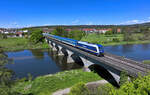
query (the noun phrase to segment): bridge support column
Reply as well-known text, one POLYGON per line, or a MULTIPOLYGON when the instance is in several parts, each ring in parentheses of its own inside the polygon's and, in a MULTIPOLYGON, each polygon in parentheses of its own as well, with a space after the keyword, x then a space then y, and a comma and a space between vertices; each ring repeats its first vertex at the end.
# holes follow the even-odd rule
POLYGON ((57 51, 56 46, 55 48, 55 43, 53 42, 50 44, 52 45, 52 49, 53 51, 57 51))
POLYGON ((58 50, 59 48, 58 52, 58 56, 63 56, 64 55, 62 51, 62 47, 60 46, 58 46, 58 50))
POLYGON ((74 61, 72 57, 73 53, 72 51, 68 50, 66 50, 68 54, 67 59, 67 63, 74 63, 74 61))
POLYGON ((84 63, 84 68, 83 66, 84 71, 86 71, 90 72, 91 71, 88 67, 93 64, 95 64, 91 62, 87 59, 83 57, 80 57, 83 63, 84 63))
POLYGON ((48 39, 48 43, 51 48, 53 47, 52 44, 53 43, 49 40, 48 39))

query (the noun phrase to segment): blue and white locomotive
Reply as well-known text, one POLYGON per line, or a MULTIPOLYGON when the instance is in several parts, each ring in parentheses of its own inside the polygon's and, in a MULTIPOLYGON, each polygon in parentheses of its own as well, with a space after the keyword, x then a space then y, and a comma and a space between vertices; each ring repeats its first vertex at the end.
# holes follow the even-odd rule
POLYGON ((42 34, 46 37, 50 37, 51 38, 59 41, 72 46, 78 48, 87 52, 89 52, 95 55, 100 56, 104 56, 104 50, 102 45, 89 43, 87 42, 80 41, 68 38, 57 36, 45 33, 42 34))

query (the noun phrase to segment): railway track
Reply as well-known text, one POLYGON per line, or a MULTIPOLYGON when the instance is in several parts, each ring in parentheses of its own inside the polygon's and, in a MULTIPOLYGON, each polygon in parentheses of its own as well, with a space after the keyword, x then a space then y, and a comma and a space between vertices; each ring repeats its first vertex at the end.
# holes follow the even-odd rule
POLYGON ((134 61, 131 60, 131 61, 125 61, 126 59, 125 60, 121 58, 118 59, 114 57, 112 57, 112 55, 111 56, 109 56, 107 54, 105 56, 106 59, 109 60, 110 63, 110 59, 111 61, 114 61, 115 64, 118 64, 120 66, 120 68, 123 68, 123 69, 128 69, 128 71, 130 71, 130 74, 131 72, 137 75, 138 73, 140 73, 145 75, 146 73, 148 73, 148 72, 150 69, 147 68, 145 68, 145 66, 143 66, 144 64, 140 64, 140 63, 133 63, 134 61), (131 71, 134 71, 134 72, 131 71), (132 63, 133 63, 133 64, 132 63), (140 65, 139 64, 140 64, 140 65))
POLYGON ((119 56, 108 53, 105 53, 105 56, 109 56, 120 60, 123 61, 124 61, 128 63, 132 64, 145 68, 145 69, 150 70, 150 65, 147 64, 143 64, 139 62, 126 58, 119 56))

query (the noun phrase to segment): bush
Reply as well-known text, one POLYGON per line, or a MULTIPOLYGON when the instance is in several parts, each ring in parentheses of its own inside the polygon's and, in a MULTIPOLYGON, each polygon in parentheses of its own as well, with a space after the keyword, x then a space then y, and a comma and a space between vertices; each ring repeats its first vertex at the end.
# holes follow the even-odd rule
POLYGON ((109 95, 109 93, 113 87, 111 84, 104 84, 98 87, 98 91, 96 95, 109 95))
POLYGON ((120 86, 121 86, 127 82, 128 80, 127 72, 126 71, 122 71, 120 77, 120 86))
POLYGON ((112 31, 108 31, 104 34, 107 35, 112 35, 114 33, 112 31))
POLYGON ((89 95, 89 91, 87 87, 86 87, 84 83, 81 82, 77 84, 72 87, 70 92, 69 95, 89 95))
POLYGON ((119 42, 121 41, 117 38, 113 38, 113 42, 119 42))
POLYGON ((109 94, 112 95, 149 95, 150 93, 150 75, 142 77, 141 76, 132 82, 127 82, 126 84, 122 85, 120 89, 117 89, 113 88, 110 92, 109 94))

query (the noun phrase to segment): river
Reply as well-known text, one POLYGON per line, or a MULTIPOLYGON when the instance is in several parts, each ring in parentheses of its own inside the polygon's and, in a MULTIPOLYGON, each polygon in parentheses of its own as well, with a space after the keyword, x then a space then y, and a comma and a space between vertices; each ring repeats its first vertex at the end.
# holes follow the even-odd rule
MULTIPOLYGON (((61 71, 74 69, 81 68, 83 68, 82 67, 75 63, 66 63, 66 58, 62 56, 57 56, 56 52, 54 52, 49 49, 37 49, 33 50, 24 50, 12 52, 6 52, 6 53, 8 56, 8 58, 13 59, 13 64, 7 64, 6 67, 14 71, 15 73, 15 77, 19 78, 28 77, 26 76, 30 73, 34 78, 41 75, 53 74, 61 71)), ((126 45, 108 46, 104 47, 105 51, 106 52, 107 52, 121 56, 123 56, 137 61, 150 60, 150 44, 140 44, 136 45, 126 45)))

